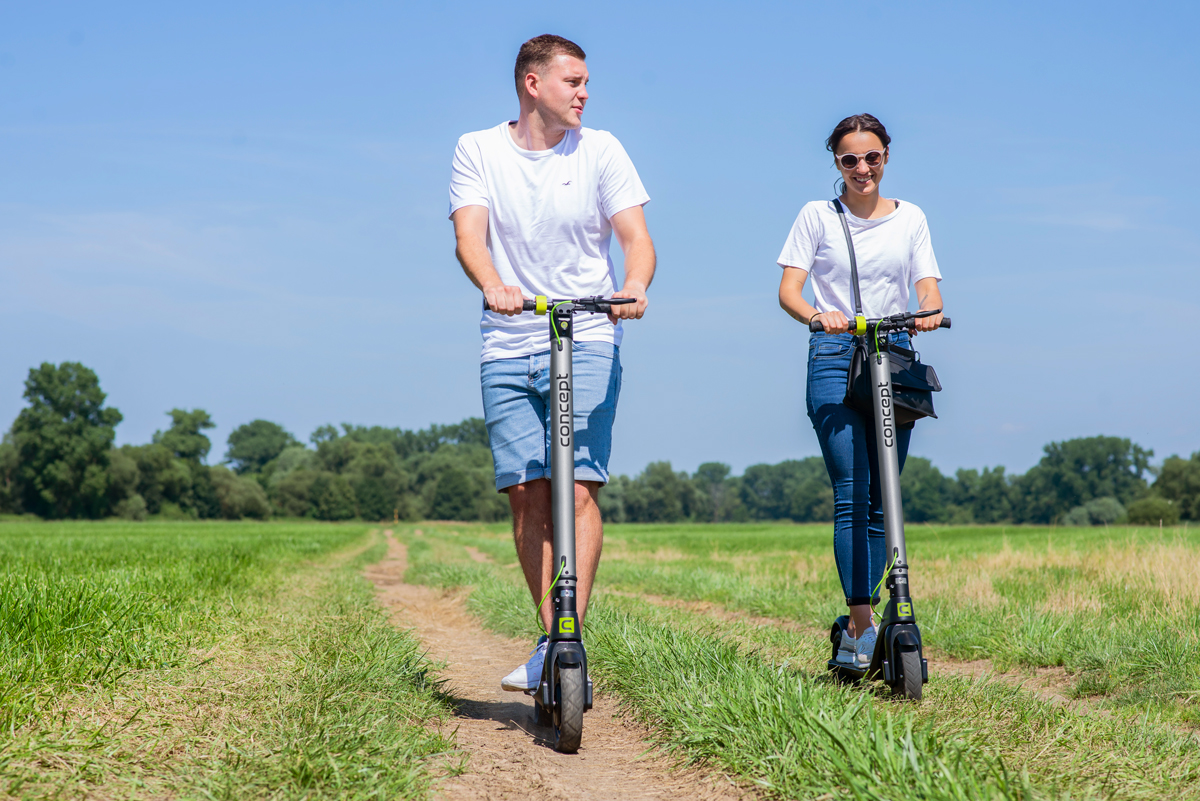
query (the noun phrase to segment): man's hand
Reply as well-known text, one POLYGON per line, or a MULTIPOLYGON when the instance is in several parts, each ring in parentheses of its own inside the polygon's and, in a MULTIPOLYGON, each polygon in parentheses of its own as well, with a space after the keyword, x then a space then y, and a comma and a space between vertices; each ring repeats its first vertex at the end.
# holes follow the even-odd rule
POLYGON ((644 314, 648 305, 648 300, 645 287, 636 283, 627 283, 621 291, 614 293, 613 298, 635 298, 637 302, 630 304, 612 305, 608 317, 614 325, 621 319, 640 319, 644 314))
POLYGON ((522 313, 524 298, 520 287, 496 284, 483 288, 483 293, 490 310, 494 312, 508 316, 514 316, 522 313))
POLYGON ((918 318, 914 321, 915 325, 916 331, 921 332, 925 332, 932 331, 938 328, 944 317, 943 313, 939 313, 934 315, 926 317, 918 318))

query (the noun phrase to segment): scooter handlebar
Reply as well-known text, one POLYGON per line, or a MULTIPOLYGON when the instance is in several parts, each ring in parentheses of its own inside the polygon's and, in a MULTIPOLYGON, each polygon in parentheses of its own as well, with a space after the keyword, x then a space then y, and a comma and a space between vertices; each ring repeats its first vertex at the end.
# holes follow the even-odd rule
MULTIPOLYGON (((810 332, 816 333, 824 331, 823 323, 818 320, 814 319, 809 322, 810 332)), ((938 328, 951 329, 951 318, 945 316, 940 323, 938 328)), ((884 331, 890 331, 899 330, 899 326, 891 325, 881 325, 879 330, 884 331)), ((867 320, 867 328, 869 331, 874 329, 878 320, 867 320)), ((911 324, 916 321, 914 320, 904 327, 910 329, 916 327, 911 324)))
MULTIPOLYGON (((522 311, 531 311, 542 314, 555 307, 570 303, 570 311, 584 311, 594 313, 610 313, 612 305, 622 305, 636 302, 636 298, 608 298, 596 297, 568 300, 549 299, 541 296, 540 299, 523 299, 522 311)), ((485 297, 483 304, 485 311, 492 311, 485 297)))

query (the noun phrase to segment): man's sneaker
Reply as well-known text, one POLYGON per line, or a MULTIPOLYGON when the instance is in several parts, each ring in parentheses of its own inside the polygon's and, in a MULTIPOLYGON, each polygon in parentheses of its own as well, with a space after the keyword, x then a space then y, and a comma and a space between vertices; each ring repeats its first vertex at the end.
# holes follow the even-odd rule
POLYGON ((523 665, 517 668, 502 679, 501 685, 504 690, 511 691, 526 691, 536 689, 540 683, 548 640, 546 636, 539 637, 537 646, 531 653, 530 659, 523 665))
POLYGON ((841 635, 838 652, 835 661, 840 664, 844 664, 849 666, 855 664, 855 659, 857 642, 855 638, 850 637, 847 630, 843 629, 841 635))
POLYGON ((856 666, 860 669, 865 670, 869 668, 872 660, 873 654, 877 639, 877 632, 876 627, 872 626, 855 641, 854 652, 854 658, 856 666))

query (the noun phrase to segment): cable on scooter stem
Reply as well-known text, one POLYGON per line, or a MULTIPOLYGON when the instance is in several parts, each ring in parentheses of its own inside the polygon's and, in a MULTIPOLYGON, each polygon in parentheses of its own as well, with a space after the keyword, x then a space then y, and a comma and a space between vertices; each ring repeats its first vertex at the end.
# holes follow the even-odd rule
POLYGON ((549 633, 540 619, 540 610, 549 594, 561 576, 566 565, 566 561, 564 557, 560 566, 558 573, 551 582, 546 592, 543 596, 536 609, 535 614, 539 627, 548 637, 549 633))

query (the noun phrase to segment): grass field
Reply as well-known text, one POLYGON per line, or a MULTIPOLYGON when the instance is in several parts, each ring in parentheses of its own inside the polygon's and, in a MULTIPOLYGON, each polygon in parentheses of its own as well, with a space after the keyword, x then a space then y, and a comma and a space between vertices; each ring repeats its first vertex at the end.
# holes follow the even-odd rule
POLYGON ((387 798, 424 796, 434 773, 455 769, 460 756, 443 756, 453 745, 436 732, 448 712, 414 640, 389 624, 359 573, 362 566, 383 557, 383 540, 363 525, 260 523, 21 523, 0 523, 0 794, 10 797, 187 798, 387 798))
MULTIPOLYGON (((827 525, 680 526, 610 526, 586 636, 598 690, 615 696, 679 762, 707 766, 776 798, 867 799, 1200 798, 1200 640, 1199 531, 1184 529, 911 528, 909 546, 914 594, 931 664, 931 679, 920 705, 894 701, 880 685, 844 687, 827 680, 828 622, 842 611, 827 525)), ((360 569, 383 556, 383 539, 368 526, 306 523, 0 523, 0 796, 78 798, 424 798, 442 775, 470 768, 469 757, 455 750, 449 704, 437 691, 436 673, 410 635, 389 625, 360 569)), ((485 627, 504 634, 533 638, 534 618, 505 525, 427 523, 394 527, 408 549, 408 582, 470 589, 469 607, 485 627)))
MULTIPOLYGON (((828 682, 825 669, 828 624, 841 610, 828 526, 753 525, 749 526, 611 526, 586 635, 599 688, 621 697, 631 712, 652 727, 660 743, 684 761, 707 763, 773 795, 792 798, 1200 798, 1200 643, 1195 635, 1200 618, 1199 533, 1185 529, 910 528, 909 549, 917 611, 934 668, 921 705, 894 702, 878 685, 850 689, 828 682)), ((397 532, 409 544, 410 580, 445 586, 472 585, 471 606, 489 628, 532 638, 536 628, 504 527, 426 524, 397 532), (482 565, 466 549, 492 557, 482 565)))

